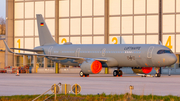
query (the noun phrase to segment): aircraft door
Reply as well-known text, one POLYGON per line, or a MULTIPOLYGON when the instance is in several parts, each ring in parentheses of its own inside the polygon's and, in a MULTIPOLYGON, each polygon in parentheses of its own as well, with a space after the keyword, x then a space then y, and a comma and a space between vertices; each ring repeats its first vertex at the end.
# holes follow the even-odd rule
POLYGON ((106 48, 102 49, 102 55, 104 58, 106 50, 106 49, 104 49, 106 48))
POLYGON ((81 48, 77 48, 75 56, 79 57, 80 49, 81 48))
POLYGON ((51 55, 51 51, 52 53, 53 46, 49 47, 48 51, 48 55, 51 55))
POLYGON ((154 47, 155 46, 150 46, 147 53, 147 58, 152 58, 152 54, 154 47))

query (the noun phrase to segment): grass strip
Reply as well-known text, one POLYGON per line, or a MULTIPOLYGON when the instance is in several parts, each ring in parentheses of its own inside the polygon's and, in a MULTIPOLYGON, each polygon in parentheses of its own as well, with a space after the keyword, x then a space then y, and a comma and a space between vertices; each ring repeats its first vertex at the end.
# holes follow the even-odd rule
MULTIPOLYGON (((77 94, 79 95, 71 94, 66 94, 68 95, 61 94, 57 94, 57 101, 180 101, 180 97, 178 96, 174 96, 170 95, 166 96, 147 95, 137 95, 133 94, 131 95, 127 93, 125 94, 121 94, 119 95, 115 94, 111 95, 107 95, 104 93, 97 95, 85 95, 77 94)), ((0 96, 0 101, 31 101, 38 96, 40 95, 14 95, 12 96, 0 96)), ((37 99, 36 101, 42 101, 49 97, 50 96, 52 95, 48 94, 45 94, 47 95, 44 95, 37 99)), ((54 101, 54 96, 53 96, 46 100, 47 101, 54 101)))

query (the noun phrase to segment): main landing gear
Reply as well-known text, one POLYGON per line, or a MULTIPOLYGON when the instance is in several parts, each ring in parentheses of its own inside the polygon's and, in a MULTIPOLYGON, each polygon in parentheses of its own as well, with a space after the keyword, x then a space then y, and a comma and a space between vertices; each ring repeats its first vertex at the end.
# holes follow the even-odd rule
POLYGON ((120 67, 118 67, 118 69, 113 71, 113 76, 115 77, 116 75, 116 77, 124 75, 123 74, 123 73, 120 69, 120 67))
POLYGON ((89 74, 84 74, 81 70, 79 73, 80 77, 89 77, 89 74))

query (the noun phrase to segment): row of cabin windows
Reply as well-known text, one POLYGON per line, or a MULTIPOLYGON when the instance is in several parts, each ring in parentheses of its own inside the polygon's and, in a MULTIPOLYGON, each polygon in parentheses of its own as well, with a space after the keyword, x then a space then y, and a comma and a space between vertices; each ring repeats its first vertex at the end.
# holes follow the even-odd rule
MULTIPOLYGON (((102 53, 141 53, 141 51, 106 51, 104 52, 102 53)), ((101 53, 103 52, 101 51, 81 51, 78 53, 101 53)), ((75 51, 62 51, 62 53, 75 53, 75 51)))

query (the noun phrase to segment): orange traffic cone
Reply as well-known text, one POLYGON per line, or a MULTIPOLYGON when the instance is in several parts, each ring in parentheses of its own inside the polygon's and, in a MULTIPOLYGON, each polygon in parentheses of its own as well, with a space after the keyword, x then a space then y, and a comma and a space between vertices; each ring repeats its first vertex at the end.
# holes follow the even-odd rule
POLYGON ((19 76, 19 70, 17 68, 17 75, 15 76, 19 76))

